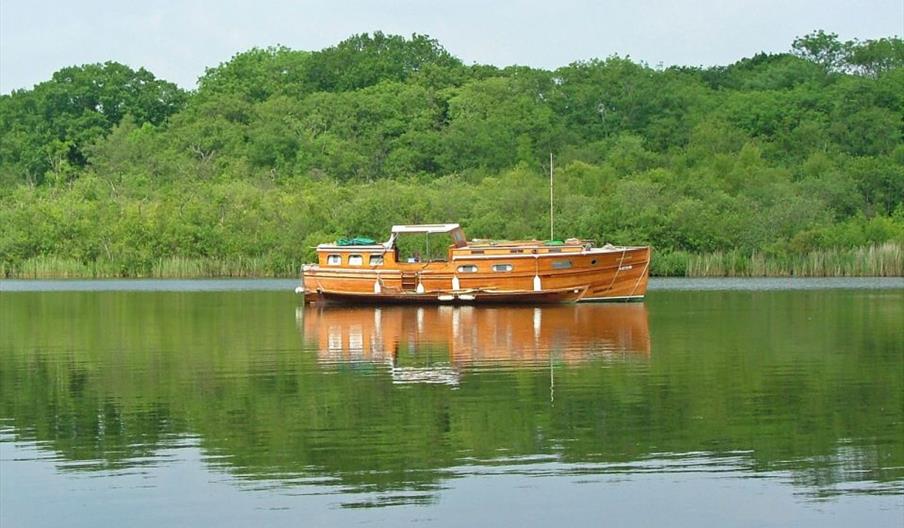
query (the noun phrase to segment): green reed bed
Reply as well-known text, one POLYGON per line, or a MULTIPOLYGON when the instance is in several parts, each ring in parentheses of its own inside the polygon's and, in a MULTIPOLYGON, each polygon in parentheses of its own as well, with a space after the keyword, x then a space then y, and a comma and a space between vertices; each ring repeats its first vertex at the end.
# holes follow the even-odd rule
POLYGON ((114 262, 106 260, 98 260, 86 263, 70 258, 63 258, 51 255, 41 255, 26 260, 17 265, 12 263, 0 262, 0 277, 27 279, 65 279, 88 278, 114 278, 122 276, 122 267, 114 262))
POLYGON ((171 257, 156 261, 151 270, 151 277, 158 278, 194 278, 217 277, 289 277, 294 276, 298 266, 293 264, 275 264, 266 258, 258 257, 242 257, 230 260, 209 258, 191 258, 171 257))
POLYGON ((766 255, 759 253, 746 254, 736 250, 699 255, 686 255, 686 266, 684 275, 690 277, 854 277, 877 276, 904 276, 904 245, 892 242, 874 246, 848 249, 837 248, 814 251, 804 254, 778 255, 766 255))
MULTIPOLYGON (((704 254, 694 254, 681 251, 654 252, 651 270, 652 276, 721 277, 836 277, 904 276, 904 243, 889 242, 880 245, 846 249, 838 248, 813 251, 805 254, 771 255, 756 252, 750 253, 734 250, 704 254)), ((102 259, 86 262, 53 256, 37 256, 18 263, 0 262, 0 277, 24 279, 127 278, 159 278, 163 279, 296 277, 300 264, 263 257, 241 257, 232 259, 167 257, 143 265, 102 259)))
POLYGON ((53 256, 37 256, 18 263, 0 262, 0 278, 31 279, 82 279, 137 278, 181 279, 214 278, 296 277, 299 264, 274 262, 262 257, 244 257, 233 259, 168 257, 156 260, 149 265, 144 265, 100 259, 95 261, 87 262, 53 256))

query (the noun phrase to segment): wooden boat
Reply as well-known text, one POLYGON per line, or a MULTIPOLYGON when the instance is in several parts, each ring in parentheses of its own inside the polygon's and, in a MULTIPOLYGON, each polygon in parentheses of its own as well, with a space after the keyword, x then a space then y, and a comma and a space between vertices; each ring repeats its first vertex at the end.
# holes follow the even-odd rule
POLYGON ((570 239, 563 242, 467 240, 459 224, 393 225, 389 240, 381 244, 364 238, 316 246, 318 263, 303 266, 298 293, 304 293, 304 302, 387 303, 556 303, 582 301, 638 300, 645 296, 648 280, 651 250, 648 246, 629 247, 607 245, 595 248, 589 241, 570 239), (417 252, 406 258, 401 255, 398 243, 400 236, 425 235, 427 258, 422 259, 417 252), (430 258, 430 235, 448 236, 452 241, 440 258, 430 258))

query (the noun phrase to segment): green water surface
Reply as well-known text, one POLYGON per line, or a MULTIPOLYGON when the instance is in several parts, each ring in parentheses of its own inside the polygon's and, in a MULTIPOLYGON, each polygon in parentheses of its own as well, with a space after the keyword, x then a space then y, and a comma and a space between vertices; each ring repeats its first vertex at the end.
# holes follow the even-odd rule
POLYGON ((735 526, 900 526, 904 515, 904 288, 844 288, 783 290, 652 290, 645 304, 515 308, 333 308, 315 313, 287 291, 0 291, 0 526, 306 525, 397 524, 571 524, 735 526), (575 320, 549 328, 550 321, 575 320))

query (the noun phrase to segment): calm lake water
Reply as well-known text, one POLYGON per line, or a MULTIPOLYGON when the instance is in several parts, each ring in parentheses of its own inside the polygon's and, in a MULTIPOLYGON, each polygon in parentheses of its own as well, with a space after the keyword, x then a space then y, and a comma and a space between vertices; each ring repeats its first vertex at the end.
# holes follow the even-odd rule
POLYGON ((0 526, 233 526, 424 525, 803 526, 901 526, 904 521, 904 280, 655 281, 645 303, 512 307, 302 307, 291 290, 295 281, 0 281, 0 526))

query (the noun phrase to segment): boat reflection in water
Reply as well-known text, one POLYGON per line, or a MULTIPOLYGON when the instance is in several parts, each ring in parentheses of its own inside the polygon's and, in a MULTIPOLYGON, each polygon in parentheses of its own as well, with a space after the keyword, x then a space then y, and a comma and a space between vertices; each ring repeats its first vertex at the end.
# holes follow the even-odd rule
POLYGON ((384 307, 312 305, 297 308, 296 316, 304 337, 316 347, 319 361, 324 366, 360 363, 385 364, 390 368, 394 383, 441 383, 457 385, 463 370, 480 367, 543 366, 559 363, 574 364, 598 359, 647 358, 651 351, 646 305, 642 304, 600 304, 596 305, 550 305, 541 307, 407 306, 388 306, 384 307))

